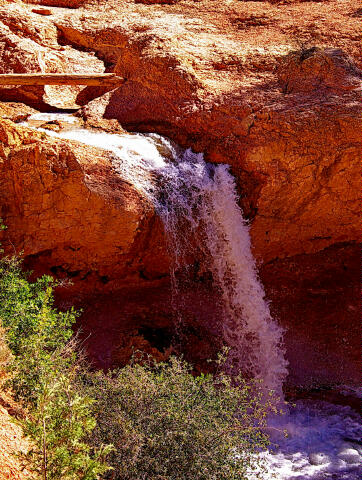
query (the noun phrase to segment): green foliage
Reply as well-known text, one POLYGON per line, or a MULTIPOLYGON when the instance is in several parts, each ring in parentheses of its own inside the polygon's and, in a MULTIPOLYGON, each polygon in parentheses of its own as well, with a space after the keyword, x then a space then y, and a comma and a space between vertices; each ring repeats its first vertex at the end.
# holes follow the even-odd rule
POLYGON ((70 357, 62 358, 53 354, 66 345, 73 333, 71 327, 76 319, 76 313, 72 310, 66 313, 60 312, 53 308, 53 297, 52 293, 53 279, 45 275, 33 283, 29 282, 25 275, 21 272, 19 261, 13 258, 11 259, 3 259, 0 264, 0 320, 7 331, 7 337, 9 346, 15 356, 13 367, 17 373, 13 379, 12 386, 16 399, 34 403, 42 387, 41 378, 45 375, 48 368, 56 361, 63 363, 62 368, 65 368, 75 360, 70 357))
POLYGON ((241 480, 249 478, 251 472, 259 463, 255 454, 259 448, 267 445, 267 438, 260 428, 265 422, 266 410, 257 397, 251 393, 251 388, 243 382, 237 388, 226 374, 193 376, 189 364, 172 356, 169 363, 156 364, 151 363, 129 365, 118 371, 107 374, 99 372, 89 379, 91 395, 96 398, 95 411, 97 422, 91 441, 95 446, 105 443, 111 443, 116 447, 109 460, 114 469, 111 479, 128 480, 241 480))
POLYGON ((28 347, 28 337, 40 337, 40 341, 44 342, 44 348, 50 351, 61 345, 65 345, 72 335, 71 327, 76 318, 74 311, 63 313, 58 311, 52 307, 53 301, 52 291, 53 283, 52 277, 44 276, 32 283, 28 281, 27 276, 21 272, 19 261, 14 258, 4 258, 0 264, 0 279, 1 283, 0 296, 0 316, 5 327, 9 325, 9 334, 8 339, 11 348, 17 356, 28 347))
MULTIPOLYGON (((10 350, 6 340, 6 332, 0 321, 0 388, 2 388, 4 384, 8 377, 9 364, 13 361, 13 357, 10 350)), ((0 232, 6 229, 5 225, 2 223, 2 219, 0 217, 0 232)), ((1 242, 0 244, 0 253, 4 252, 1 248, 1 242)))
POLYGON ((216 374, 193 376, 191 366, 182 360, 172 357, 168 363, 156 364, 149 360, 129 365, 117 371, 91 373, 84 368, 77 352, 77 343, 72 336, 72 328, 77 316, 76 311, 60 312, 53 307, 53 279, 45 276, 32 283, 21 271, 18 260, 4 258, 0 263, 0 322, 4 327, 0 335, 6 336, 11 355, 4 345, 4 365, 11 362, 11 386, 16 398, 23 402, 28 411, 27 419, 19 421, 32 446, 26 456, 35 478, 46 480, 95 480, 100 477, 120 480, 247 480, 254 469, 260 466, 256 452, 267 445, 267 438, 263 431, 267 409, 256 393, 257 389, 244 383, 241 378, 232 380, 221 370, 216 374), (111 473, 105 462, 106 458, 113 468, 111 473))
POLYGON ((75 388, 79 367, 77 360, 76 342, 70 340, 72 336, 72 325, 76 319, 76 313, 72 310, 65 313, 57 311, 53 306, 52 288, 54 284, 50 277, 45 276, 32 283, 27 278, 21 271, 19 263, 16 259, 3 259, 0 263, 0 321, 5 328, 8 344, 13 354, 11 365, 12 373, 10 383, 15 396, 28 410, 27 418, 19 421, 25 434, 31 439, 32 447, 26 456, 28 467, 39 478, 46 480, 95 480, 108 469, 104 461, 111 447, 92 448, 84 441, 94 428, 95 420, 92 415, 93 400, 88 396, 79 394, 75 388))
POLYGON ((95 426, 95 420, 91 414, 91 408, 94 401, 89 397, 79 394, 75 387, 76 383, 75 378, 77 374, 76 368, 69 369, 62 373, 56 368, 49 370, 42 380, 42 388, 37 400, 37 404, 27 419, 21 422, 23 432, 33 440, 31 449, 27 454, 28 461, 30 460, 31 470, 43 479, 82 480, 95 480, 108 469, 105 463, 105 459, 111 450, 110 446, 101 446, 97 449, 92 449, 84 440, 91 433, 95 426))

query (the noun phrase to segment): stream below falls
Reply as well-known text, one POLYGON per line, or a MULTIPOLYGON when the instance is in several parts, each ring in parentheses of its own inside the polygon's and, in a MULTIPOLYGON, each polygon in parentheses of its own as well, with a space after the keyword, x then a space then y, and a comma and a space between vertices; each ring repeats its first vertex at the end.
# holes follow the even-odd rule
MULTIPOLYGON (((190 282, 190 258, 198 258, 199 270, 210 275, 219 298, 221 330, 224 342, 230 347, 229 367, 241 369, 245 374, 261 380, 265 389, 275 391, 277 396, 282 397, 282 386, 288 372, 282 343, 283 331, 271 316, 262 285, 259 280, 251 250, 248 226, 238 205, 235 182, 226 165, 207 164, 202 155, 181 149, 157 134, 113 134, 82 128, 76 117, 63 114, 35 114, 22 124, 40 130, 53 137, 75 141, 101 148, 110 152, 115 170, 151 200, 164 224, 169 250, 173 256, 171 275, 175 320, 182 331, 182 319, 177 313, 185 282, 190 282), (58 132, 46 128, 46 122, 58 120, 65 127, 58 132)), ((269 419, 272 447, 261 454, 268 472, 264 479, 294 480, 360 480, 362 476, 362 420, 352 408, 317 400, 299 400, 293 405, 287 406, 283 415, 274 415, 269 419)), ((362 398, 362 390, 345 388, 346 395, 354 395, 362 398)))

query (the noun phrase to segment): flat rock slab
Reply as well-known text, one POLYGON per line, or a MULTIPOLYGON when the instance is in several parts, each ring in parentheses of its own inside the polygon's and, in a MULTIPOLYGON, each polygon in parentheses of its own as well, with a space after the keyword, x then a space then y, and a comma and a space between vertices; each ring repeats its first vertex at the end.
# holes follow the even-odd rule
POLYGON ((47 16, 52 15, 53 12, 51 10, 42 8, 35 8, 31 10, 33 11, 32 12, 40 15, 47 16))
POLYGON ((48 85, 77 85, 100 86, 116 86, 123 83, 123 79, 111 73, 83 74, 69 74, 55 73, 51 74, 35 73, 28 73, 26 74, 0 74, 0 85, 27 85, 31 86, 48 85))

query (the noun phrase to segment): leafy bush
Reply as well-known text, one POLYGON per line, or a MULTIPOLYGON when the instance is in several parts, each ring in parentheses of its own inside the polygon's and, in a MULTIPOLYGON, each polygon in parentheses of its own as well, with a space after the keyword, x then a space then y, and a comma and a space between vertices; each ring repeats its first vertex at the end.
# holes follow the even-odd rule
POLYGON ((91 414, 91 408, 94 400, 78 392, 76 386, 77 366, 60 372, 57 361, 53 367, 48 369, 46 373, 41 379, 41 388, 38 395, 36 406, 31 412, 30 416, 21 422, 24 434, 32 439, 32 448, 28 451, 26 458, 30 464, 30 469, 44 479, 81 480, 93 480, 99 478, 99 475, 108 470, 105 460, 111 450, 110 446, 102 446, 92 450, 85 440, 95 427, 95 420, 91 414))
POLYGON ((99 372, 88 379, 91 395, 97 400, 95 413, 97 422, 91 441, 96 446, 111 442, 115 448, 109 459, 113 468, 112 479, 128 480, 240 480, 249 478, 250 472, 258 463, 256 452, 267 445, 267 438, 260 428, 264 423, 266 408, 262 406, 257 396, 251 394, 251 388, 242 382, 237 388, 226 374, 193 376, 189 364, 172 356, 169 363, 155 364, 151 362, 128 365, 120 370, 107 374, 99 372))
MULTIPOLYGON (((6 332, 3 326, 0 321, 0 388, 2 388, 4 384, 8 377, 8 372, 9 364, 13 361, 13 357, 7 343, 6 338, 6 332)), ((0 232, 6 229, 2 222, 2 220, 0 217, 0 232)), ((2 253, 1 244, 0 242, 0 253, 2 253)))
POLYGON ((168 363, 156 364, 150 360, 134 363, 114 372, 89 372, 79 363, 76 340, 72 339, 72 327, 77 315, 74 309, 62 314, 53 307, 53 279, 45 276, 32 283, 21 271, 19 261, 12 259, 2 259, 0 263, 0 321, 6 330, 0 331, 0 372, 9 362, 12 370, 11 385, 15 396, 28 408, 28 417, 20 422, 32 445, 26 457, 35 476, 44 480, 96 480, 100 475, 117 480, 247 480, 252 470, 260 466, 256 452, 267 445, 268 441, 263 431, 267 408, 260 400, 253 389, 239 378, 236 383, 221 370, 214 375, 193 376, 191 365, 173 356, 168 363), (12 354, 1 340, 5 336, 12 354), (111 473, 105 462, 106 458, 113 468, 111 473))
POLYGON ((19 420, 24 432, 31 440, 32 447, 26 455, 28 469, 32 470, 36 477, 45 480, 95 480, 108 469, 104 461, 111 448, 101 446, 94 450, 84 441, 96 424, 91 412, 93 400, 88 396, 79 394, 75 387, 79 368, 77 363, 76 342, 70 342, 72 335, 71 327, 77 316, 73 310, 63 313, 54 309, 52 292, 53 280, 45 275, 32 284, 21 271, 18 260, 12 259, 3 259, 0 263, 0 320, 6 330, 7 342, 13 354, 11 365, 12 373, 10 383, 16 399, 21 401, 28 411, 27 419, 19 420))
POLYGON ((55 360, 68 364, 72 364, 73 358, 62 358, 53 354, 67 344, 73 334, 71 327, 76 319, 76 313, 72 310, 66 313, 60 312, 53 308, 53 297, 52 293, 53 279, 48 276, 43 276, 32 284, 21 271, 19 261, 13 258, 11 259, 3 259, 0 264, 0 319, 3 326, 7 331, 8 344, 15 357, 12 367, 17 371, 13 379, 12 386, 17 400, 23 400, 29 403, 35 403, 41 387, 41 379, 49 367, 53 368, 55 360))

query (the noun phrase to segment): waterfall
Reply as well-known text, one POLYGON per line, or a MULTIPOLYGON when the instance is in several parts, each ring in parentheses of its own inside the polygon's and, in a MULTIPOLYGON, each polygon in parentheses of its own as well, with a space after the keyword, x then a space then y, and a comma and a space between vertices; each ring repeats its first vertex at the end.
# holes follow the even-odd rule
POLYGON ((177 288, 178 281, 176 273, 190 254, 190 250, 198 250, 202 269, 211 273, 213 285, 213 291, 219 294, 221 303, 221 322, 224 342, 230 349, 229 365, 250 377, 260 379, 266 389, 275 391, 278 395, 282 395, 282 384, 287 372, 282 345, 282 330, 272 318, 262 285, 257 274, 255 262, 251 250, 249 228, 238 205, 238 199, 235 182, 227 165, 206 164, 202 154, 194 154, 190 149, 183 152, 174 152, 173 160, 153 171, 158 177, 156 194, 153 193, 157 210, 164 223, 169 243, 169 249, 174 258, 173 273, 173 287, 177 288))
MULTIPOLYGON (((282 346, 282 330, 271 317, 263 287, 259 281, 251 248, 248 224, 239 208, 235 182, 226 165, 207 164, 201 154, 196 154, 189 150, 183 151, 159 135, 124 134, 118 135, 79 128, 74 116, 54 114, 35 114, 24 124, 45 131, 48 135, 76 141, 104 149, 111 153, 114 167, 124 179, 130 182, 152 201, 164 224, 170 253, 172 257, 171 279, 179 329, 182 331, 182 309, 177 312, 186 289, 196 287, 193 266, 198 262, 198 272, 211 283, 209 295, 216 296, 224 343, 230 347, 229 368, 241 369, 246 375, 261 379, 265 387, 281 395, 283 381, 288 371, 282 346), (40 127, 45 121, 59 119, 68 123, 67 128, 58 133, 40 127)), ((277 437, 271 439, 280 446, 261 453, 267 465, 265 480, 276 478, 283 480, 323 480, 327 478, 339 480, 360 480, 362 472, 362 427, 359 415, 350 408, 319 401, 300 401, 283 416, 269 418, 269 423, 277 437), (279 434, 288 431, 288 437, 279 434)))
MULTIPOLYGON (((282 396, 282 385, 287 373, 287 364, 282 346, 282 330, 271 316, 263 287, 258 277, 255 261, 252 255, 248 223, 243 217, 238 202, 235 181, 226 165, 206 164, 202 154, 194 154, 191 149, 183 150, 157 134, 141 135, 118 135, 72 127, 58 133, 47 131, 50 135, 81 142, 106 149, 113 153, 113 162, 120 175, 129 181, 150 198, 163 222, 172 259, 171 279, 174 297, 182 295, 182 280, 188 281, 187 276, 190 271, 190 262, 197 261, 204 272, 208 272, 212 279, 212 293, 218 297, 215 301, 220 304, 220 320, 224 344, 230 348, 228 362, 229 368, 261 381, 264 389, 274 391, 278 396, 282 396), (179 275, 183 269, 187 274, 179 275)), ((38 114, 33 120, 44 120, 42 114, 38 114)), ((182 318, 178 318, 179 327, 182 331, 182 318)))

